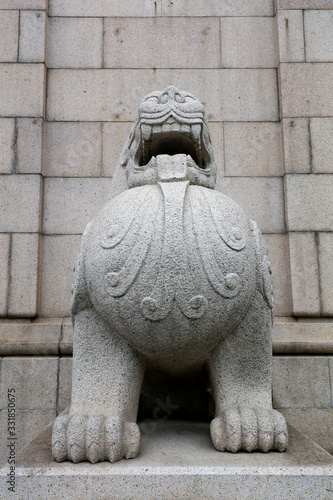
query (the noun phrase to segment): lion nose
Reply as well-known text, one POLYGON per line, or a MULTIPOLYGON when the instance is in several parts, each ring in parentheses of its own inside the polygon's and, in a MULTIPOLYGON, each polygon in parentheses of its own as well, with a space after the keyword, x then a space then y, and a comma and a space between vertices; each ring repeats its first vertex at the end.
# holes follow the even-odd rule
POLYGON ((167 86, 164 90, 162 94, 161 101, 162 103, 166 103, 167 101, 172 100, 178 102, 184 102, 185 100, 184 96, 182 96, 181 92, 174 86, 167 86))

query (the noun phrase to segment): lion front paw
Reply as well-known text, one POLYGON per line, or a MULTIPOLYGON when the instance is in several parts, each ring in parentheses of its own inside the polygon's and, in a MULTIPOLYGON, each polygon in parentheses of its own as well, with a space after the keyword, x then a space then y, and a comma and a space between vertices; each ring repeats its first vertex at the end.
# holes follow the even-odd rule
POLYGON ((288 433, 286 423, 284 417, 277 411, 272 409, 252 408, 239 409, 235 407, 226 410, 211 422, 211 437, 215 448, 219 451, 226 451, 236 452, 240 450, 245 450, 249 452, 256 450, 267 452, 271 450, 285 451, 288 443, 288 433))
POLYGON ((54 422, 52 436, 52 446, 53 458, 58 462, 69 460, 75 463, 88 460, 92 463, 108 460, 114 462, 124 457, 127 459, 136 457, 139 451, 140 439, 140 432, 136 423, 124 422, 120 417, 106 417, 102 415, 96 415, 90 416, 79 414, 60 416, 54 422))

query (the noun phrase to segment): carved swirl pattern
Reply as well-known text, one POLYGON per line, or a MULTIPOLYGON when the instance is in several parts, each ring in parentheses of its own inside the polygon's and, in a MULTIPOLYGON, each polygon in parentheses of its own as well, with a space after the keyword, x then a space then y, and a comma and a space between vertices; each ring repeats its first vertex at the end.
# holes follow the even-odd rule
POLYGON ((156 233, 155 221, 161 195, 164 203, 164 227, 161 233, 163 240, 159 269, 156 280, 149 294, 141 299, 141 312, 145 318, 155 321, 160 320, 168 315, 175 301, 186 318, 197 319, 204 315, 208 307, 208 300, 194 284, 188 265, 188 255, 183 232, 184 205, 185 197, 190 201, 189 205, 192 216, 194 233, 203 268, 210 284, 217 293, 225 298, 232 298, 238 295, 241 289, 241 280, 239 275, 231 270, 224 274, 217 263, 213 248, 207 245, 207 235, 215 233, 233 250, 240 251, 246 246, 245 236, 238 226, 222 227, 218 222, 213 196, 203 194, 204 188, 196 190, 196 197, 188 194, 189 181, 173 183, 159 183, 148 190, 139 188, 133 195, 137 197, 136 204, 139 208, 135 214, 128 218, 128 223, 122 227, 114 225, 109 226, 100 241, 100 246, 107 251, 121 251, 116 249, 122 242, 127 250, 126 261, 120 270, 109 270, 104 278, 106 296, 117 297, 123 296, 133 284, 148 254, 152 239, 156 233), (197 229, 197 220, 205 220, 204 230, 197 229), (127 241, 134 241, 134 245, 129 245, 127 241))

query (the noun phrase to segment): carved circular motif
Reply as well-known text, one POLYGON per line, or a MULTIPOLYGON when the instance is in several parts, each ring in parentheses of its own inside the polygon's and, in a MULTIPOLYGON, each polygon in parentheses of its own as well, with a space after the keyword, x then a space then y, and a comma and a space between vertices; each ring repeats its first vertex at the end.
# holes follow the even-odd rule
POLYGON ((225 284, 227 288, 231 290, 235 290, 238 286, 240 281, 240 277, 235 273, 230 273, 226 275, 225 280, 225 284))
POLYGON ((150 297, 146 297, 142 300, 141 305, 141 307, 143 311, 147 310, 150 312, 154 312, 157 310, 158 306, 157 301, 154 299, 150 297))
POLYGON ((241 230, 239 227, 232 227, 231 230, 231 235, 235 240, 240 241, 243 237, 241 230))
POLYGON ((105 279, 106 284, 112 287, 116 287, 119 282, 119 277, 118 273, 113 272, 109 272, 111 273, 106 274, 105 279))
POLYGON ((201 308, 206 308, 208 303, 207 302, 207 301, 204 296, 199 295, 192 297, 192 298, 189 303, 191 308, 195 310, 197 310, 201 308))

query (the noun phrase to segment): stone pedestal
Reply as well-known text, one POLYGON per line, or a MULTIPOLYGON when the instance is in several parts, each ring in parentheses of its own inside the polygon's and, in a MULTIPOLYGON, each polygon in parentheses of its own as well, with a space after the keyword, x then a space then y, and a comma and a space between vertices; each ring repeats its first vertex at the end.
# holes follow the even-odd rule
POLYGON ((156 430, 151 434, 142 433, 142 442, 139 456, 133 460, 122 460, 113 464, 106 462, 93 465, 89 463, 73 464, 69 462, 57 463, 51 460, 51 427, 46 428, 35 441, 26 447, 18 457, 18 463, 16 469, 16 493, 10 493, 7 489, 8 464, 1 469, 1 479, 0 498, 27 499, 31 500, 60 499, 140 499, 148 500, 165 499, 238 499, 280 499, 324 500, 333 498, 333 457, 310 439, 293 428, 289 427, 290 442, 287 453, 271 452, 267 454, 255 452, 250 454, 242 452, 236 454, 216 452, 211 443, 208 424, 174 421, 157 422, 156 430))

